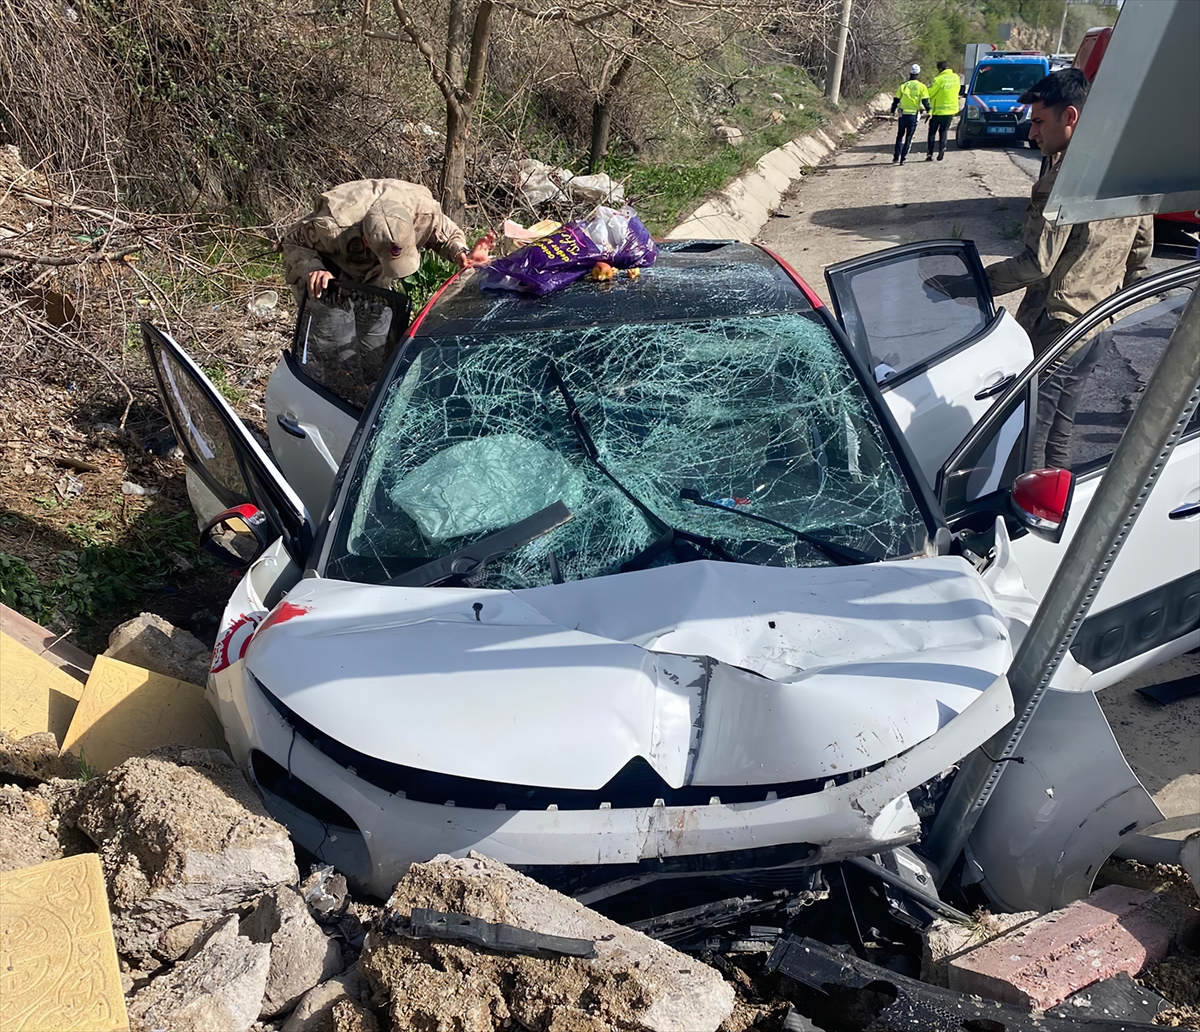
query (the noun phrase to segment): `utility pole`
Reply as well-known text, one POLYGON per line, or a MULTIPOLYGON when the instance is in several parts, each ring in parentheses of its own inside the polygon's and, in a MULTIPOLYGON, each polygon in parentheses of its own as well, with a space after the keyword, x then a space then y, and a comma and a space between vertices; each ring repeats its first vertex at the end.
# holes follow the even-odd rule
POLYGON ((852 0, 842 0, 842 6, 834 58, 833 63, 828 75, 826 85, 826 95, 835 106, 839 102, 844 59, 850 22, 852 0))
POLYGON ((1065 23, 1071 0, 1064 0, 1063 16, 1060 25, 1060 31, 1056 48, 1054 53, 1061 53, 1063 40, 1065 29, 1065 23))

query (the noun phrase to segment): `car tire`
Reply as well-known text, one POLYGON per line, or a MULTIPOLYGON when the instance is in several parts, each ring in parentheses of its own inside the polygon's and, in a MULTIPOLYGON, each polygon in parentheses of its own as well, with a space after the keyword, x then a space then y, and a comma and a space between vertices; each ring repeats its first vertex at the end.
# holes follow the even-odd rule
POLYGON ((965 133, 960 126, 959 130, 956 132, 955 141, 957 148, 962 149, 970 149, 971 144, 966 137, 965 133))

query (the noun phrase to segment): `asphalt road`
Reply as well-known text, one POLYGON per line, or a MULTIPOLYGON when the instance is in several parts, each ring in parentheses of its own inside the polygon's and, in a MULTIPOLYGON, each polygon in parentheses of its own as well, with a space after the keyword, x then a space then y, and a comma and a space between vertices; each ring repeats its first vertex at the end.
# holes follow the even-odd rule
MULTIPOLYGON (((796 184, 759 236, 757 241, 780 255, 828 302, 823 270, 827 265, 899 244, 936 239, 965 239, 974 241, 985 263, 1016 254, 1020 247, 1020 227, 1031 189, 1040 169, 1041 152, 1022 147, 992 145, 959 151, 951 136, 944 161, 925 162, 926 125, 920 124, 905 166, 891 164, 896 123, 880 119, 853 144, 838 151, 830 161, 796 184)), ((1150 271, 1156 272, 1187 257, 1184 253, 1159 255, 1151 260, 1150 271)), ((1015 311, 1020 295, 1001 298, 1000 303, 1015 311)))

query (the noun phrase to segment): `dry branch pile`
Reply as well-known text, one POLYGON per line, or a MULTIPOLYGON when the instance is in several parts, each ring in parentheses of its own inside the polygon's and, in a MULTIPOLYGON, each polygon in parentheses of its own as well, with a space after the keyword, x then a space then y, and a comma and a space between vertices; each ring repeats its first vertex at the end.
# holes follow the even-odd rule
MULTIPOLYGON (((90 193, 23 164, 15 147, 0 147, 0 378, 70 388, 78 409, 111 414, 111 422, 124 434, 136 400, 155 406, 152 378, 141 356, 137 327, 146 318, 187 342, 201 362, 219 370, 218 378, 236 388, 259 381, 283 337, 247 314, 246 306, 266 265, 247 260, 249 246, 269 255, 274 244, 250 231, 233 231, 200 217, 144 214, 111 203, 113 197, 90 193)), ((20 393, 6 390, 6 420, 37 419, 36 412, 15 402, 20 393)))

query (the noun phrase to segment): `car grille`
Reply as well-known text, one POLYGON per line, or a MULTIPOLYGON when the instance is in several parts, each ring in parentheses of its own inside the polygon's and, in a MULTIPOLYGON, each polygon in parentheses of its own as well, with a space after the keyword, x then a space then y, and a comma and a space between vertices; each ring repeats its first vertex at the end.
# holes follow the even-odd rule
POLYGON ((820 792, 828 781, 840 784, 856 779, 875 767, 834 777, 775 784, 726 786, 686 786, 673 790, 642 756, 633 758, 606 785, 595 791, 502 783, 443 774, 384 761, 359 752, 325 734, 291 710, 255 677, 254 681, 264 697, 299 736, 355 776, 386 792, 419 802, 481 809, 544 810, 553 805, 562 810, 594 810, 607 803, 611 808, 638 808, 655 806, 660 799, 665 806, 687 806, 706 805, 716 796, 724 803, 763 802, 769 798, 785 798, 820 792))
POLYGON ((986 122, 990 125, 1000 125, 1015 126, 1019 120, 1013 112, 1007 112, 985 111, 984 115, 986 122))

